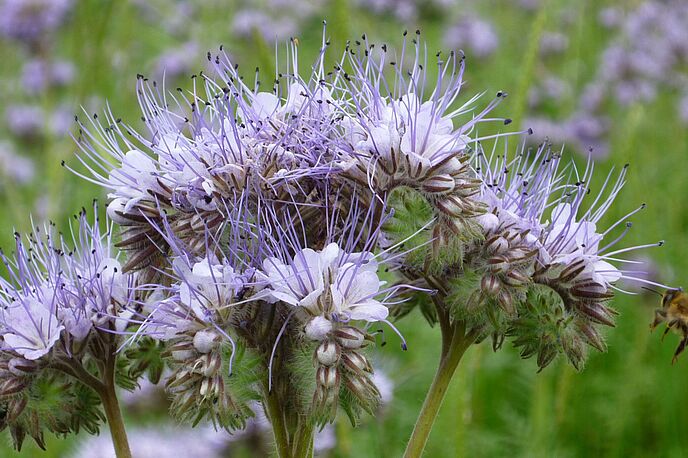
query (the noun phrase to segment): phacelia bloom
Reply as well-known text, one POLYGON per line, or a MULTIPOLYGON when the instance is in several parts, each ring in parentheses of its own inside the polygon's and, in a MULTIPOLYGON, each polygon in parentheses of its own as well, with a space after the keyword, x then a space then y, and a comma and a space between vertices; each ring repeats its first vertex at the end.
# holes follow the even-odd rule
POLYGON ((372 253, 346 253, 335 243, 331 243, 319 252, 306 248, 296 253, 293 258, 285 263, 276 258, 268 258, 263 263, 263 274, 271 300, 280 300, 294 306, 303 307, 314 316, 322 316, 335 321, 363 320, 368 321, 381 321, 387 318, 388 308, 374 298, 380 294, 380 287, 385 284, 379 280, 377 273, 378 266, 372 253))
MULTIPOLYGON (((486 139, 470 137, 474 130, 507 94, 501 93, 481 111, 474 110, 475 97, 458 108, 453 108, 463 86, 464 58, 451 53, 446 59, 437 55, 438 76, 431 91, 425 85, 424 57, 420 50, 419 40, 415 37, 415 56, 408 75, 396 70, 392 81, 384 76, 388 65, 396 69, 397 63, 387 53, 385 47, 380 53, 367 41, 350 57, 355 73, 345 76, 343 84, 351 95, 351 103, 357 115, 344 124, 352 151, 347 174, 378 193, 387 193, 401 186, 409 187, 422 193, 435 210, 438 218, 435 238, 439 241, 451 235, 466 239, 475 235, 471 219, 485 210, 475 197, 480 185, 469 165, 470 141, 486 139), (462 124, 459 120, 470 113, 472 118, 462 124)), ((405 47, 401 53, 401 66, 406 53, 405 47)))
MULTIPOLYGON (((546 301, 559 302, 570 318, 570 324, 555 324, 550 330, 554 335, 538 335, 544 343, 539 347, 532 347, 525 337, 518 341, 525 357, 537 352, 539 366, 545 367, 559 351, 564 351, 576 368, 582 364, 585 352, 582 345, 586 343, 600 350, 606 348, 596 325, 613 325, 614 311, 607 306, 620 280, 654 284, 631 272, 616 266, 612 263, 634 262, 618 259, 617 255, 639 249, 659 245, 653 244, 610 251, 624 236, 632 225, 625 220, 644 207, 638 208, 604 230, 598 227, 599 222, 623 187, 626 167, 616 179, 609 175, 598 195, 590 196, 587 192, 593 169, 591 162, 580 176, 573 163, 564 167, 560 155, 551 153, 547 145, 543 145, 535 152, 522 150, 515 159, 507 161, 503 155, 489 160, 480 155, 476 168, 483 181, 480 197, 489 209, 479 220, 486 237, 467 252, 465 269, 475 276, 475 289, 467 304, 465 313, 474 313, 495 304, 501 308, 505 321, 493 320, 496 334, 516 335, 529 329, 533 322, 547 319, 549 313, 539 306, 524 310, 521 304, 534 302, 533 292, 543 285, 556 295, 546 301), (610 241, 606 237, 619 227, 626 227, 610 241), (564 346, 555 352, 556 345, 564 346), (556 334, 560 340, 552 340, 556 334)), ((501 344, 499 337, 495 337, 497 346, 501 344)))
POLYGON ((80 214, 78 233, 74 234, 78 245, 73 249, 60 238, 56 238, 52 227, 45 227, 43 235, 39 229, 25 242, 17 235, 15 258, 4 258, 5 265, 11 273, 11 282, 3 281, 0 299, 3 303, 2 325, 5 349, 15 352, 31 360, 45 356, 61 340, 61 351, 69 355, 74 344, 82 342, 94 331, 102 329, 106 332, 123 330, 136 307, 135 279, 123 273, 120 265, 111 250, 109 235, 101 235, 96 225, 92 226, 87 222, 85 214, 80 214))

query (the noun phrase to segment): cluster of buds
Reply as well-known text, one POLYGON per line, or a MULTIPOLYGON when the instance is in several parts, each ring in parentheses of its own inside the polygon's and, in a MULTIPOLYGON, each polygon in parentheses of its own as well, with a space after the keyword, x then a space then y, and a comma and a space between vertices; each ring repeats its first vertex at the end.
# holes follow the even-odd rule
POLYGON ((173 371, 166 379, 165 386, 167 391, 172 397, 171 411, 181 420, 197 423, 201 418, 208 418, 214 425, 232 429, 240 429, 244 427, 247 418, 252 415, 251 411, 233 398, 225 382, 227 368, 224 360, 227 350, 222 343, 222 336, 215 330, 211 328, 193 332, 189 331, 169 341, 166 351, 172 363, 173 371))
MULTIPOLYGON (((313 359, 316 370, 316 383, 312 406, 314 416, 322 424, 334 420, 341 397, 351 396, 356 401, 356 405, 370 413, 376 409, 380 402, 380 393, 371 378, 373 374, 373 368, 369 360, 361 350, 373 339, 371 335, 355 327, 348 325, 340 325, 333 328, 327 334, 318 336, 310 335, 321 339, 313 355, 313 359)), ((309 330, 319 324, 313 323, 325 319, 320 317, 314 317, 307 326, 305 335, 309 336, 309 330)))
MULTIPOLYGON (((479 281, 479 289, 469 296, 466 308, 470 311, 477 311, 485 304, 496 303, 508 319, 517 316, 516 304, 522 302, 527 288, 531 281, 530 276, 534 259, 537 253, 528 239, 528 233, 519 231, 516 227, 498 223, 496 228, 486 229, 484 242, 477 245, 475 252, 468 250, 466 266, 481 274, 479 281)), ((490 213, 481 217, 481 221, 497 219, 496 215, 490 213)))

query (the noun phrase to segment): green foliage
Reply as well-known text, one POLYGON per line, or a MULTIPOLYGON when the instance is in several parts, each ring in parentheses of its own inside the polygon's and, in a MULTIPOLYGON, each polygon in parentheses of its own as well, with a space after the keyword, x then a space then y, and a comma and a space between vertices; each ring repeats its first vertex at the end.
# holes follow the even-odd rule
POLYGON ((100 399, 94 391, 77 381, 60 373, 46 369, 31 377, 28 386, 17 394, 0 398, 0 407, 5 427, 9 428, 15 449, 20 451, 27 436, 32 438, 40 448, 45 448, 45 430, 63 438, 70 434, 76 434, 83 430, 87 433, 97 435, 105 418, 100 408, 100 399))
POLYGON ((540 371, 549 365, 559 353, 564 353, 572 365, 578 370, 582 369, 587 354, 583 339, 579 336, 579 329, 576 325, 579 318, 566 310, 560 297, 553 291, 541 286, 534 286, 529 289, 524 307, 520 310, 519 317, 511 323, 506 335, 512 337, 514 346, 519 349, 522 358, 537 356, 537 363, 540 371))
POLYGON ((419 192, 406 188, 397 188, 393 192, 389 200, 394 211, 393 217, 388 220, 383 229, 391 239, 393 243, 403 243, 399 250, 410 250, 409 254, 405 258, 405 264, 419 270, 423 270, 431 250, 429 243, 431 239, 431 227, 422 229, 433 217, 433 213, 431 207, 419 192))
POLYGON ((138 387, 138 380, 145 375, 154 385, 159 382, 165 367, 165 363, 162 356, 163 348, 163 343, 148 337, 144 337, 139 339, 123 352, 123 355, 118 358, 117 362, 116 381, 117 385, 127 390, 132 391, 138 387))

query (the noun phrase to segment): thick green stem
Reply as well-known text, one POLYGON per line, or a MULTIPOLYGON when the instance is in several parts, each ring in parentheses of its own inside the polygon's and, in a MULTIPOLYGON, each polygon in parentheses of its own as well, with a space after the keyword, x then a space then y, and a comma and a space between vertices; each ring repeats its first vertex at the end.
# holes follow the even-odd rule
POLYGON ((291 450, 290 443, 284 416, 276 395, 274 391, 270 392, 266 388, 265 393, 266 404, 265 402, 266 413, 272 426, 274 438, 279 458, 291 458, 291 450))
POLYGON ((451 328, 451 334, 443 332, 443 348, 447 348, 445 354, 444 350, 433 381, 425 399, 404 455, 405 458, 417 458, 421 456, 446 393, 449 385, 461 359, 467 348, 474 342, 476 335, 470 332, 466 335, 464 323, 456 323, 451 328), (445 347, 447 340, 449 344, 445 347))
POLYGON ((130 458, 132 457, 123 420, 116 395, 114 383, 107 383, 104 391, 100 394, 115 451, 116 458, 130 458))
POLYGON ((104 409, 112 440, 117 458, 131 458, 132 456, 124 424, 116 393, 115 379, 116 363, 117 356, 114 352, 114 346, 110 345, 113 352, 108 354, 104 370, 102 374, 102 381, 104 388, 99 393, 104 409))
POLYGON ((313 425, 308 422, 300 425, 294 446, 294 451, 293 458, 310 458, 313 454, 313 446, 314 432, 313 425))

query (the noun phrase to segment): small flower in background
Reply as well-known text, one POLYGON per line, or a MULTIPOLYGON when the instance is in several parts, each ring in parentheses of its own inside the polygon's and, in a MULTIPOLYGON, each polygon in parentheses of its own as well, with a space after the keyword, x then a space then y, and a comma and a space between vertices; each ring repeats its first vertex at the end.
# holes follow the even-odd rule
POLYGON ((4 177, 5 177, 20 184, 25 184, 31 181, 35 174, 35 165, 32 160, 18 155, 11 144, 7 142, 0 142, 0 171, 4 177))
POLYGON ((39 94, 50 88, 63 86, 67 85, 73 81, 75 74, 75 70, 74 66, 71 62, 62 60, 53 62, 39 59, 31 59, 24 64, 21 75, 21 81, 26 91, 31 95, 39 94))
POLYGON ((156 58, 153 72, 155 78, 161 81, 170 81, 190 74, 196 57, 199 53, 199 48, 196 42, 190 41, 177 47, 169 49, 156 58))
POLYGON ((55 31, 63 24, 71 10, 73 5, 72 0, 1 0, 0 5, 0 35, 12 39, 34 46, 47 35, 55 31))
POLYGON ((10 105, 5 108, 5 121, 11 132, 18 137, 30 138, 40 136, 46 127, 45 120, 46 114, 40 107, 32 105, 10 105))
POLYGON ((493 54, 499 45, 499 38, 493 25, 485 19, 474 16, 464 16, 457 21, 451 26, 447 28, 444 37, 444 45, 452 49, 462 49, 469 57, 486 58, 493 54))

